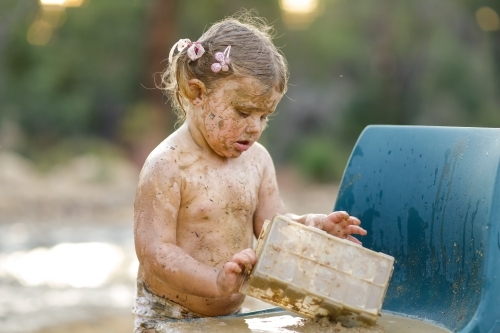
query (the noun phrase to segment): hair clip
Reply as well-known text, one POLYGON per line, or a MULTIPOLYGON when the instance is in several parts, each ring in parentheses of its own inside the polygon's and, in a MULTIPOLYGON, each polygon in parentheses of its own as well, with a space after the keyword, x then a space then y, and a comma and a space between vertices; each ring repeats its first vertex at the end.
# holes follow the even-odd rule
POLYGON ((222 70, 224 72, 229 70, 230 59, 229 56, 231 48, 230 44, 229 47, 228 45, 224 51, 225 52, 219 52, 215 53, 214 57, 217 62, 213 63, 211 66, 211 70, 215 73, 217 73, 222 70))
POLYGON ((169 56, 169 62, 172 63, 173 56, 175 48, 177 47, 178 52, 182 52, 186 47, 188 47, 187 54, 189 58, 193 61, 201 57, 205 52, 204 48, 203 47, 200 42, 192 42, 188 39, 181 39, 173 45, 170 51, 169 56))
POLYGON ((205 52, 204 48, 203 47, 200 42, 192 42, 187 51, 187 54, 189 58, 193 61, 201 57, 205 52))

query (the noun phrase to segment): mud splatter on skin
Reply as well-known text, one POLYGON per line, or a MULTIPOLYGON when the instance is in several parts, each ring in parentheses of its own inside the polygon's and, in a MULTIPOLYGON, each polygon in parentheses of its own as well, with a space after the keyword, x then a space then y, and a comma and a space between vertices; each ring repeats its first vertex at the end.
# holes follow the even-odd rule
POLYGON ((223 80, 224 85, 218 85, 207 94, 202 107, 197 108, 195 117, 202 136, 201 140, 207 145, 218 155, 226 157, 238 157, 243 152, 235 146, 235 142, 248 142, 249 146, 258 140, 267 123, 267 117, 273 113, 282 96, 276 89, 267 89, 254 78, 241 78, 223 80), (210 116, 215 113, 215 117, 210 116))
POLYGON ((279 194, 273 163, 267 151, 255 141, 259 138, 266 124, 267 116, 273 112, 282 95, 274 89, 266 90, 255 79, 223 79, 225 84, 217 87, 193 100, 189 106, 186 122, 154 150, 150 156, 142 173, 136 201, 136 212, 144 212, 136 215, 136 234, 143 234, 135 239, 141 264, 139 275, 155 293, 174 299, 195 312, 210 316, 227 314, 237 311, 245 297, 240 294, 219 298, 217 277, 223 266, 242 250, 252 247, 254 233, 259 233, 265 219, 270 219, 276 213, 285 213, 279 194))

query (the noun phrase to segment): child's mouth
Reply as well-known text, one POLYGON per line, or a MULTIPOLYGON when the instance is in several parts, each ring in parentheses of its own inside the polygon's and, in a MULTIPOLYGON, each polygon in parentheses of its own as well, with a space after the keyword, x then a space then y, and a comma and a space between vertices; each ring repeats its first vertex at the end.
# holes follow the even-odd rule
POLYGON ((251 142, 246 140, 241 140, 243 141, 237 141, 235 144, 236 148, 241 151, 245 151, 249 149, 251 142))

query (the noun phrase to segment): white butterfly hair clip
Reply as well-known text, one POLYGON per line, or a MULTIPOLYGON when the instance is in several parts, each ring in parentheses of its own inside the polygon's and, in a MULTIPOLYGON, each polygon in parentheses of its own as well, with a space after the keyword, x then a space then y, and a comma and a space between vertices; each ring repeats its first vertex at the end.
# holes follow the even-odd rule
POLYGON ((200 42, 192 42, 188 39, 181 39, 173 45, 170 51, 169 56, 169 63, 172 63, 172 61, 175 49, 177 47, 178 52, 182 52, 186 47, 188 47, 187 52, 188 57, 193 61, 199 58, 205 53, 205 49, 203 47, 200 42))
POLYGON ((225 72, 229 70, 230 61, 229 54, 230 56, 231 45, 227 46, 224 52, 219 52, 215 53, 214 57, 217 62, 213 63, 211 66, 211 70, 215 73, 217 73, 221 71, 221 70, 225 72))

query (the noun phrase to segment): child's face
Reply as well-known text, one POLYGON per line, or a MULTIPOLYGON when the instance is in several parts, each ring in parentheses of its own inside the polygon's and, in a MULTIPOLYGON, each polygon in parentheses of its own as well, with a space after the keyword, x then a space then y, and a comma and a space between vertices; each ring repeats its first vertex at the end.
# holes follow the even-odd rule
POLYGON ((268 89, 256 79, 247 77, 248 78, 230 78, 219 80, 217 86, 210 90, 201 112, 200 129, 211 148, 219 155, 225 157, 237 157, 250 148, 259 138, 266 125, 268 116, 274 112, 282 96, 275 88, 268 89))

